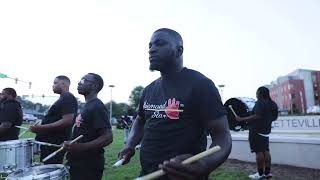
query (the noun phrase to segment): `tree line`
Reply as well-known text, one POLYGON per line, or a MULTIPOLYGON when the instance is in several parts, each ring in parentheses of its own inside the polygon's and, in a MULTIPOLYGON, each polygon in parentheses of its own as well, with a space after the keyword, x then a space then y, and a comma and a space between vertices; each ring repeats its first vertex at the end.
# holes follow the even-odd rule
MULTIPOLYGON (((127 114, 128 111, 131 111, 136 112, 139 104, 140 96, 144 88, 143 86, 136 86, 131 92, 129 98, 129 103, 118 103, 114 101, 110 102, 110 101, 105 104, 106 108, 110 111, 110 103, 112 103, 112 113, 113 117, 118 118, 119 118, 123 115, 127 114)), ((17 99, 21 104, 24 109, 34 110, 41 113, 46 113, 50 106, 41 104, 42 103, 33 103, 33 102, 18 96, 17 99)), ((79 109, 83 108, 83 107, 85 103, 81 102, 78 99, 78 103, 79 109)))

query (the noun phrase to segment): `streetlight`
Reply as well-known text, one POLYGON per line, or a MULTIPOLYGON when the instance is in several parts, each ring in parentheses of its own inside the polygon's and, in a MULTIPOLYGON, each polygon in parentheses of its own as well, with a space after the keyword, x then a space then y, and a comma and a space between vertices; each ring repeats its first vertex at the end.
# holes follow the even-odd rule
POLYGON ((223 103, 223 89, 225 86, 226 85, 222 84, 217 86, 219 87, 221 94, 221 99, 223 103))
POLYGON ((112 88, 116 87, 114 86, 116 85, 109 85, 111 94, 110 107, 110 125, 112 122, 112 88))

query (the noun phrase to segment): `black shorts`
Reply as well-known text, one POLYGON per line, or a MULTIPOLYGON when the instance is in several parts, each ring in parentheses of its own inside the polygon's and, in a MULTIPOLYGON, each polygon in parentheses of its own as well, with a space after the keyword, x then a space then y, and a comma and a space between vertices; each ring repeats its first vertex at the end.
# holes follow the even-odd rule
POLYGON ((269 137, 265 137, 255 132, 249 131, 249 140, 251 152, 256 152, 254 153, 269 151, 269 137))

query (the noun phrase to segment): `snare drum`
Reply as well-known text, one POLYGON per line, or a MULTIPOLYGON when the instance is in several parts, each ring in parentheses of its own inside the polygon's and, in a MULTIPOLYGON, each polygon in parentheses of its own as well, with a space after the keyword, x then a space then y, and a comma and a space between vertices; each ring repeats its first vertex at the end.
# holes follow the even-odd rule
POLYGON ((69 180, 69 172, 66 166, 65 166, 61 164, 50 164, 46 165, 42 165, 29 168, 17 171, 12 173, 7 176, 6 180, 69 180))
POLYGON ((33 158, 33 145, 34 140, 31 138, 27 139, 24 139, 7 141, 3 142, 0 143, 0 172, 7 173, 13 172, 14 171, 20 169, 31 167, 33 158))

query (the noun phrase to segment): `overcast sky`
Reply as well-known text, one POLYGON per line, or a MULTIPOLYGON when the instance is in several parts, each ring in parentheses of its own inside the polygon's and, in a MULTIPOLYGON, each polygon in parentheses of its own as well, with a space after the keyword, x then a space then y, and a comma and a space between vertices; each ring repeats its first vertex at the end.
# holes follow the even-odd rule
MULTIPOLYGON (((104 103, 110 101, 110 91, 109 84, 114 84, 113 99, 117 102, 127 102, 131 91, 134 87, 140 85, 145 86, 158 77, 160 73, 148 71, 148 43, 153 32, 157 29, 164 27, 171 28, 179 32, 184 40, 184 66, 199 71, 214 81, 216 85, 224 84, 223 95, 224 101, 232 97, 255 97, 255 91, 259 86, 268 84, 279 76, 287 74, 298 68, 320 70, 320 1, 314 0, 254 0, 250 1, 204 0, 199 1, 193 0, 92 0, 88 1, 78 0, 71 1, 65 0, 46 1, 42 0, 35 1, 31 0, 11 1, 0 1, 0 72, 27 81, 32 81, 32 88, 28 90, 28 84, 24 83, 15 84, 13 80, 7 79, 0 79, 0 88, 9 87, 14 87, 20 95, 54 95, 52 91, 52 82, 57 75, 65 75, 71 78, 71 92, 81 99, 76 90, 77 83, 83 75, 89 72, 99 73, 103 78, 106 84, 99 96, 104 103)), ((46 98, 47 104, 56 98, 46 98)))

